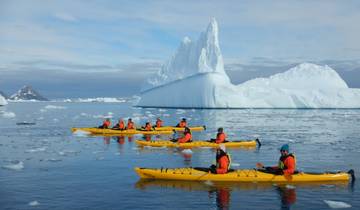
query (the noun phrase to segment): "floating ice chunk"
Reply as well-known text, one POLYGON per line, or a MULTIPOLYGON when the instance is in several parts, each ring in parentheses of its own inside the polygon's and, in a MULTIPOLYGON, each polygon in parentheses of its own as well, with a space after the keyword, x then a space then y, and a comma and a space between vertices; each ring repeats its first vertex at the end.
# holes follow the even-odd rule
POLYGON ((94 154, 104 153, 104 151, 93 151, 93 155, 94 154))
POLYGON ((43 108, 50 110, 48 109, 66 109, 66 107, 62 106, 48 105, 43 108))
POLYGON ((100 157, 96 157, 96 160, 102 160, 106 159, 102 156, 100 157))
POLYGON ((5 165, 1 167, 5 169, 6 169, 19 171, 23 169, 24 167, 24 165, 22 161, 20 161, 16 164, 5 165))
POLYGON ((293 185, 286 184, 288 185, 284 186, 288 189, 295 189, 297 188, 293 185))
POLYGON ((17 115, 13 112, 0 111, 0 116, 4 117, 5 118, 15 118, 16 116, 17 115))
POLYGON ((210 186, 214 186, 214 183, 211 181, 208 180, 204 182, 204 184, 210 186))
POLYGON ((324 200, 325 203, 331 208, 337 209, 338 208, 348 208, 353 207, 350 204, 340 201, 324 200))
POLYGON ((193 154, 192 150, 190 149, 185 149, 181 151, 183 152, 181 153, 186 154, 193 154))
POLYGON ((75 130, 77 131, 73 132, 73 135, 79 137, 86 137, 92 133, 86 131, 80 130, 75 130))
POLYGON ((58 162, 62 161, 62 159, 50 158, 51 159, 47 159, 46 161, 51 162, 58 162))
POLYGON ((178 115, 186 113, 186 110, 182 109, 177 109, 176 111, 176 115, 177 113, 178 115))
POLYGON ((27 204, 30 206, 37 206, 41 204, 39 202, 35 200, 36 201, 32 201, 27 204))
POLYGON ((231 166, 238 167, 241 165, 238 163, 231 163, 231 166))
POLYGON ((41 147, 39 148, 29 149, 24 152, 30 153, 41 152, 46 151, 47 148, 45 147, 41 147))

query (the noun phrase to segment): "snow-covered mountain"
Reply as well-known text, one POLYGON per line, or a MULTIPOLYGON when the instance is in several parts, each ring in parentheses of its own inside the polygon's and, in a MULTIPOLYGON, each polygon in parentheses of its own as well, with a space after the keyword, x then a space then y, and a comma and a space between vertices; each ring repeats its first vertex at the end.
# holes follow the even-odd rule
POLYGON ((148 80, 140 96, 141 98, 137 105, 147 107, 177 107, 200 108, 360 108, 360 89, 349 88, 343 79, 332 68, 309 63, 303 63, 283 73, 276 74, 267 78, 257 78, 243 83, 239 85, 233 85, 225 72, 221 53, 218 40, 218 27, 215 19, 213 19, 205 32, 201 34, 197 42, 192 42, 187 38, 184 39, 174 56, 165 64, 159 72, 148 80))
POLYGON ((48 101, 48 99, 42 96, 30 86, 24 86, 16 93, 10 96, 9 99, 15 101, 25 101, 29 100, 42 101, 48 101))

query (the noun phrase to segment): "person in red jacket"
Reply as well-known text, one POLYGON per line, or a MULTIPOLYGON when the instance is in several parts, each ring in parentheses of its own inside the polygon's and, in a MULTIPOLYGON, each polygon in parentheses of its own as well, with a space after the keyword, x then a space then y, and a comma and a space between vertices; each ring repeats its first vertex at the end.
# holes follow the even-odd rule
POLYGON ((104 120, 102 125, 97 128, 106 129, 110 128, 111 124, 111 122, 109 118, 105 119, 107 120, 104 120))
POLYGON ((125 129, 136 129, 135 125, 131 118, 128 119, 127 128, 125 129))
POLYGON ((187 123, 186 118, 182 118, 182 120, 175 126, 178 127, 183 128, 187 127, 187 123))
POLYGON ((218 132, 216 138, 217 139, 211 139, 210 142, 214 142, 218 144, 227 142, 226 139, 226 134, 224 132, 222 127, 220 127, 219 129, 218 127, 218 132))
POLYGON ((157 118, 156 123, 156 127, 159 128, 163 126, 163 121, 159 118, 157 118))
POLYGON ((123 119, 119 119, 119 122, 112 128, 114 129, 121 130, 125 130, 125 124, 123 119))
POLYGON ((279 161, 277 166, 267 167, 263 167, 265 166, 261 163, 257 163, 257 168, 266 172, 271 173, 278 175, 291 175, 295 173, 296 169, 296 162, 295 157, 293 154, 289 153, 289 146, 288 144, 284 144, 280 149, 281 157, 280 155, 279 161))
POLYGON ((192 135, 190 129, 187 127, 185 127, 184 132, 184 136, 176 139, 171 140, 171 141, 181 143, 187 143, 192 141, 192 135))
POLYGON ((151 123, 150 122, 146 122, 145 126, 141 128, 146 131, 151 131, 152 129, 151 123))
POLYGON ((226 148, 224 144, 220 144, 220 146, 217 150, 216 157, 216 165, 214 165, 210 166, 210 170, 212 173, 219 174, 224 174, 228 172, 230 168, 231 160, 229 156, 226 152, 226 148))

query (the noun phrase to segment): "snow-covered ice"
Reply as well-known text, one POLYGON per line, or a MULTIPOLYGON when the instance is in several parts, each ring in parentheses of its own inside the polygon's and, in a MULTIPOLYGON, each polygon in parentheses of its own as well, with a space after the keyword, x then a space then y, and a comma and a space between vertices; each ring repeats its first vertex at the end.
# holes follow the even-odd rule
POLYGON ((266 78, 258 78, 250 80, 238 85, 232 84, 228 76, 224 70, 224 65, 219 45, 217 21, 213 19, 205 32, 201 33, 200 38, 194 42, 187 38, 184 39, 174 56, 166 63, 158 73, 148 79, 142 90, 138 106, 149 107, 173 107, 196 108, 360 108, 360 89, 349 88, 345 82, 338 74, 335 70, 327 66, 322 66, 310 63, 303 63, 296 66, 283 73, 279 73, 266 78))
POLYGON ((23 169, 24 167, 24 163, 21 161, 17 162, 19 163, 7 165, 2 166, 2 168, 6 169, 19 171, 23 169))
POLYGON ((32 201, 27 204, 30 206, 37 206, 41 204, 39 202, 35 200, 36 201, 32 201))
POLYGON ((337 209, 340 208, 348 208, 353 207, 350 204, 340 201, 324 200, 325 203, 331 208, 337 209))
POLYGON ((13 112, 0 111, 0 116, 2 116, 4 118, 15 118, 16 116, 17 115, 13 112))
POLYGON ((6 99, 1 95, 0 96, 0 106, 6 105, 7 103, 6 99))

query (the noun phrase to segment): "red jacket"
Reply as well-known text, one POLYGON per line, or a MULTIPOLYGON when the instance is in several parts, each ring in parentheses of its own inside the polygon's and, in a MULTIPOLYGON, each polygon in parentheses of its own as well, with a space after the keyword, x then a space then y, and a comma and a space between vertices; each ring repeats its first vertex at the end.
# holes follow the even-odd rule
POLYGON ((226 134, 224 133, 218 133, 216 139, 215 143, 216 142, 218 144, 223 143, 224 142, 226 138, 226 134))
POLYGON ((133 122, 128 122, 127 125, 127 129, 135 129, 135 126, 133 122))
POLYGON ((284 157, 280 157, 279 164, 278 166, 275 166, 272 168, 277 169, 282 169, 284 174, 285 175, 289 175, 294 174, 294 173, 296 169, 296 162, 294 156, 291 154, 288 155, 284 157))
POLYGON ((178 143, 183 143, 190 142, 192 137, 191 133, 187 133, 184 135, 185 136, 178 139, 178 143))
POLYGON ((109 121, 104 121, 103 124, 103 128, 109 128, 111 124, 111 122, 109 121))
POLYGON ((227 155, 223 155, 218 161, 217 166, 217 170, 216 168, 217 174, 224 174, 228 172, 228 168, 229 168, 230 161, 227 155))
POLYGON ((156 123, 156 127, 158 127, 158 128, 163 126, 163 121, 161 120, 157 120, 156 123))

